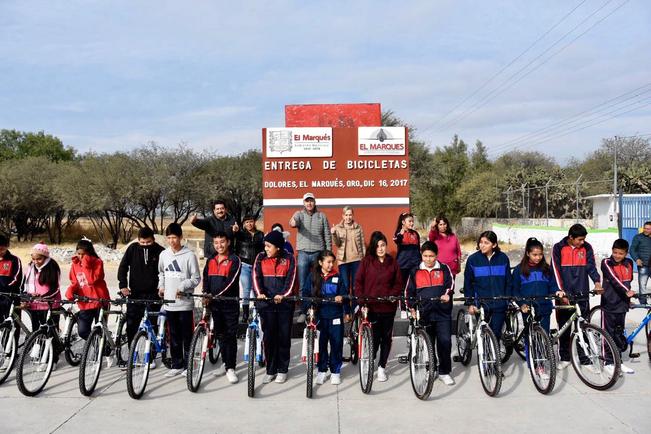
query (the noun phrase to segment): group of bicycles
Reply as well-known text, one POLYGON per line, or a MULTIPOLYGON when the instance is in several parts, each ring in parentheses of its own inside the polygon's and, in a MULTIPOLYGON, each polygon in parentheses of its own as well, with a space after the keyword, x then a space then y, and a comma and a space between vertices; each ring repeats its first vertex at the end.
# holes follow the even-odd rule
MULTIPOLYGON (((0 384, 5 382, 15 366, 17 387, 25 396, 35 396, 44 389, 61 352, 70 366, 79 367, 79 391, 86 396, 92 395, 96 389, 103 367, 115 363, 126 369, 127 391, 132 398, 140 399, 145 392, 152 364, 159 357, 163 365, 170 367, 169 335, 164 308, 157 308, 174 300, 95 299, 80 297, 74 300, 50 301, 29 296, 2 293, 13 301, 10 314, 0 326, 0 384), (78 301, 100 301, 102 306, 99 316, 86 340, 81 339, 77 330, 77 315, 71 306, 78 301), (129 347, 126 334, 126 315, 123 307, 129 303, 144 304, 144 313, 138 330, 129 347), (21 302, 36 301, 48 302, 46 321, 33 331, 27 312, 21 308, 21 302), (109 316, 117 317, 116 333, 109 329, 109 316), (157 328, 151 321, 157 316, 157 328), (61 317, 64 324, 60 330, 59 324, 61 317)), ((536 390, 543 394, 550 394, 556 382, 556 346, 561 335, 569 332, 571 345, 571 363, 579 378, 587 385, 598 390, 606 390, 617 382, 620 372, 620 352, 613 340, 601 327, 601 307, 596 305, 590 312, 587 320, 582 317, 577 299, 570 299, 570 304, 554 307, 574 311, 561 330, 544 331, 535 312, 534 301, 551 297, 491 297, 479 299, 477 314, 471 315, 463 308, 459 310, 456 319, 456 361, 469 366, 475 349, 480 381, 487 396, 498 396, 504 375, 503 365, 515 351, 525 362, 536 390), (489 324, 484 302, 507 299, 508 307, 501 338, 497 339, 489 324), (518 301, 530 306, 529 314, 523 317, 518 301)), ((434 346, 420 317, 420 306, 423 301, 438 302, 439 298, 411 299, 417 314, 409 319, 406 355, 402 357, 409 366, 412 389, 420 400, 428 400, 438 375, 438 363, 434 346)), ((368 395, 372 389, 375 366, 372 324, 368 316, 368 302, 399 301, 406 297, 350 297, 356 306, 355 314, 344 339, 345 353, 344 360, 358 366, 360 390, 368 395)), ((186 382, 191 393, 199 390, 207 359, 215 365, 220 359, 219 341, 208 304, 203 302, 203 311, 195 327, 188 356, 186 382)), ((256 370, 264 365, 263 334, 255 299, 194 294, 198 299, 253 301, 253 311, 245 333, 244 360, 247 365, 247 392, 249 397, 255 397, 256 370)), ((320 303, 335 303, 335 299, 291 296, 286 300, 308 303, 301 358, 306 365, 306 397, 313 397, 314 366, 318 363, 318 343, 317 310, 320 303)), ((648 309, 643 322, 627 337, 631 357, 640 357, 633 350, 633 339, 644 330, 650 361, 651 357, 651 305, 632 305, 633 308, 648 309)), ((453 300, 476 302, 474 298, 459 297, 453 300)))

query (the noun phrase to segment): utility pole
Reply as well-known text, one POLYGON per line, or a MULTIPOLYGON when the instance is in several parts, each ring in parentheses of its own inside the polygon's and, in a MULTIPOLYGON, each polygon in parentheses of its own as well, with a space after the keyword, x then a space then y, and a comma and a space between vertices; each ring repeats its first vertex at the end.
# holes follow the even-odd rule
POLYGON ((579 188, 579 183, 583 176, 582 173, 577 180, 575 184, 576 192, 576 219, 578 223, 579 217, 579 193, 580 195, 579 188))
POLYGON ((613 177, 613 195, 616 197, 618 193, 618 181, 617 183, 618 175, 617 156, 618 142, 618 138, 619 137, 615 136, 614 150, 613 169, 614 176, 613 177))
POLYGON ((526 183, 521 185, 522 201, 522 218, 526 218, 525 215, 526 210, 525 197, 525 188, 527 184, 526 183))
POLYGON ((509 186, 509 187, 506 192, 507 198, 507 218, 510 219, 510 194, 512 190, 512 186, 509 186))
POLYGON ((552 181, 551 177, 546 184, 545 187, 545 192, 546 212, 546 224, 548 228, 549 226, 549 211, 548 192, 549 186, 552 181))

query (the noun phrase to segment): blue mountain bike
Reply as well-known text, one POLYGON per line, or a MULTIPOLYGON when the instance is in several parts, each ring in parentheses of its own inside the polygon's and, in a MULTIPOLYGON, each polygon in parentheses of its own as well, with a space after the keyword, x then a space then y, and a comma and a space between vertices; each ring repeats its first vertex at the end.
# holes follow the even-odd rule
MULTIPOLYGON (((626 343, 629 349, 629 358, 638 358, 641 353, 633 353, 633 342, 636 336, 644 329, 644 333, 646 337, 646 345, 649 358, 651 362, 651 305, 647 304, 635 304, 630 306, 633 309, 647 309, 647 314, 639 325, 631 333, 627 333, 624 329, 623 333, 626 338, 626 343)), ((589 317, 589 322, 603 328, 603 310, 601 306, 597 305, 590 310, 589 317)))
POLYGON ((264 366, 264 360, 262 340, 263 334, 261 327, 259 314, 254 302, 253 310, 251 317, 252 319, 248 326, 246 334, 244 350, 244 360, 247 364, 248 368, 248 397, 254 397, 255 391, 256 361, 260 366, 264 366))

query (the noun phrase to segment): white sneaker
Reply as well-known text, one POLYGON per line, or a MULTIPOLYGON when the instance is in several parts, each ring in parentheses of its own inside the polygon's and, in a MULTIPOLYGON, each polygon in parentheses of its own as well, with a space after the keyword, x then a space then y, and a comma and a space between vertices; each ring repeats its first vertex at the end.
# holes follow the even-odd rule
POLYGON ((408 315, 406 310, 402 310, 400 314, 400 318, 404 320, 408 319, 408 315))
POLYGON ((232 384, 234 384, 238 382, 239 380, 237 375, 234 369, 228 369, 226 372, 226 376, 228 381, 232 384))
POLYGON ((187 369, 183 369, 180 375, 184 377, 187 377, 187 369))
POLYGON ((53 372, 57 370, 57 363, 53 363, 51 372, 53 372))
POLYGON ((386 382, 388 379, 385 368, 379 367, 378 366, 377 376, 377 380, 381 382, 386 382))
POLYGON ((331 384, 334 385, 340 385, 342 381, 341 382, 341 378, 340 374, 336 373, 338 374, 332 374, 331 377, 331 384))
POLYGON ((176 369, 171 369, 163 376, 170 378, 170 377, 174 377, 178 375, 181 375, 184 371, 184 369, 180 368, 176 369))
POLYGON ((454 379, 449 374, 447 375, 440 375, 439 378, 445 385, 450 386, 454 385, 455 383, 454 379))
POLYGON ((7 370, 10 364, 10 361, 8 357, 6 357, 3 363, 2 367, 0 367, 0 371, 4 372, 5 371, 7 370))
POLYGON ((285 373, 280 373, 276 375, 275 382, 280 384, 285 383, 287 378, 287 374, 285 373))
POLYGON ((622 363, 620 366, 621 368, 621 372, 625 373, 626 374, 634 374, 635 372, 633 369, 627 366, 622 363))
POLYGON ((111 356, 104 356, 103 359, 105 366, 107 369, 113 366, 113 357, 111 356))
POLYGON ((263 378, 263 384, 267 384, 270 383, 275 380, 276 376, 277 375, 266 374, 265 375, 263 378))
POLYGON ((605 366, 604 367, 604 371, 607 375, 612 376, 614 373, 614 365, 607 365, 605 366))
POLYGON ((327 376, 327 372, 318 372, 317 376, 316 377, 316 384, 318 385, 322 385, 325 383, 327 376))
POLYGON ((563 370, 570 366, 570 362, 568 361, 559 361, 557 365, 557 370, 563 370))
POLYGON ((548 381, 550 379, 550 375, 541 367, 539 367, 536 372, 540 379, 544 381, 548 381))
POLYGON ((150 363, 150 370, 152 370, 156 369, 157 365, 155 360, 152 360, 150 363))
POLYGON ((227 374, 227 372, 223 363, 221 365, 214 370, 213 375, 217 377, 217 376, 221 376, 227 374))

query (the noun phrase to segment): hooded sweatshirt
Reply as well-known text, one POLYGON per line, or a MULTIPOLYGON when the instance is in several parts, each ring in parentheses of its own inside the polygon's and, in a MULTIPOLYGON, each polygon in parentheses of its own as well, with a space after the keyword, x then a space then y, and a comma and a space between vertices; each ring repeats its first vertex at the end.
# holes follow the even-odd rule
POLYGON ((120 263, 118 270, 118 274, 119 288, 130 288, 131 292, 130 298, 137 299, 154 299, 158 297, 158 267, 159 257, 164 248, 156 243, 149 246, 140 246, 136 241, 128 247, 120 263))
POLYGON ((158 266, 159 276, 159 288, 164 288, 164 299, 169 300, 174 300, 176 302, 164 305, 167 311, 189 311, 193 310, 194 304, 191 296, 196 286, 201 282, 201 276, 198 261, 196 256, 187 246, 182 246, 178 252, 173 252, 171 248, 167 248, 160 254, 158 266), (186 294, 177 300, 177 292, 182 291, 186 294))
MULTIPOLYGON (((69 276, 71 283, 66 292, 66 298, 71 301, 75 295, 79 295, 94 298, 109 299, 109 293, 104 274, 103 261, 99 258, 86 254, 81 261, 77 256, 73 256, 69 276)), ((101 307, 101 302, 97 301, 79 301, 77 304, 80 310, 97 309, 101 307)))

